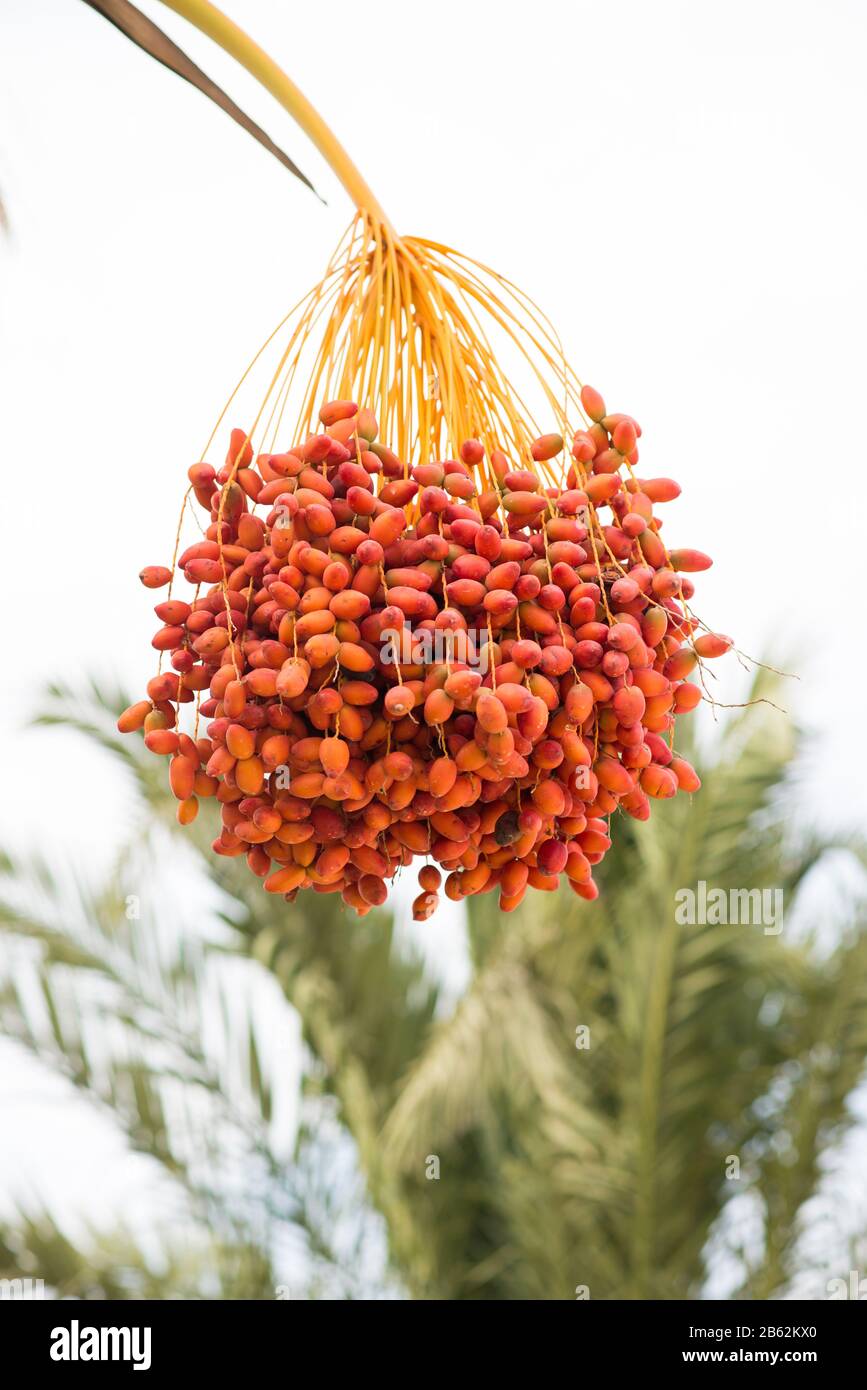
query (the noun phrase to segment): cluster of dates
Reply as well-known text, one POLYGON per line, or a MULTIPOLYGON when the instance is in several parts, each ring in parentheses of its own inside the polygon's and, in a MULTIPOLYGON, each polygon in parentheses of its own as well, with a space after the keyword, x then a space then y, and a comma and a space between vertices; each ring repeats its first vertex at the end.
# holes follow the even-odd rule
MULTIPOLYGON (((352 402, 330 402, 319 412, 323 430, 287 453, 254 455, 246 434, 235 429, 223 468, 199 462, 188 470, 192 493, 209 517, 204 536, 179 555, 176 566, 193 591, 157 604, 153 645, 169 663, 118 721, 123 733, 143 729, 147 749, 165 757, 182 824, 195 818, 200 798, 216 797, 223 818, 214 853, 245 858, 266 889, 293 899, 300 889, 338 894, 361 915, 385 901, 388 882, 401 867, 422 859, 414 916, 423 921, 436 909, 443 870, 448 898, 497 890, 501 909, 513 911, 529 887, 553 891, 563 878, 582 899, 598 894, 591 872, 610 846, 610 817, 618 810, 646 820, 652 800, 699 788, 693 768, 672 750, 675 718, 697 706, 702 692, 686 679, 701 659, 723 654, 731 640, 698 629, 686 605, 694 590, 689 574, 712 563, 698 551, 666 549, 654 508, 679 494, 676 482, 636 477, 638 426, 629 417, 608 415, 598 393, 586 386, 581 399, 591 425, 575 434, 563 487, 544 485, 565 443, 558 434, 537 439, 525 468, 474 440, 464 442, 459 458, 410 467, 377 439, 376 418, 352 402), (183 706, 195 705, 195 728, 181 730, 183 706)), ((154 565, 141 572, 146 588, 170 583, 172 571, 154 565)))

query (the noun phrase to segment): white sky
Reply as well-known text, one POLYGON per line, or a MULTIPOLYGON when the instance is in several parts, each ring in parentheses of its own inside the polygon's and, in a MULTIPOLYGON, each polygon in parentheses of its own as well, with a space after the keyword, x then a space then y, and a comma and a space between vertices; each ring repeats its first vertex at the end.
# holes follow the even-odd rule
MULTIPOLYGON (((270 0, 224 6, 288 69, 346 144, 399 229, 445 240, 513 277, 554 319, 578 374, 643 423, 642 470, 677 477, 685 495, 669 512, 667 535, 712 553, 716 567, 699 580, 698 611, 750 653, 786 650, 798 675, 788 702, 817 734, 801 813, 848 825, 862 824, 867 801, 857 735, 864 678, 862 529, 865 510, 863 407, 865 292, 865 8, 855 0, 732 0, 726 5, 639 1, 405 4, 394 0, 302 6, 270 0)), ((0 395, 4 466, 2 779, 4 838, 105 863, 125 826, 122 784, 70 738, 21 731, 46 679, 102 670, 140 686, 151 672, 149 599, 135 578, 140 566, 167 558, 184 478, 241 368, 286 309, 317 279, 352 212, 342 189, 288 117, 229 60, 153 0, 143 7, 292 154, 329 201, 324 207, 200 95, 146 59, 88 7, 65 0, 5 0, 0 18, 0 184, 14 233, 0 253, 0 395)), ((31 1103, 21 1115, 23 1137, 0 1155, 0 1185, 40 1126, 31 1103)), ((75 1198, 88 1186, 60 1174, 42 1154, 48 1180, 75 1198)), ((740 698, 735 662, 720 680, 721 698, 740 698)))

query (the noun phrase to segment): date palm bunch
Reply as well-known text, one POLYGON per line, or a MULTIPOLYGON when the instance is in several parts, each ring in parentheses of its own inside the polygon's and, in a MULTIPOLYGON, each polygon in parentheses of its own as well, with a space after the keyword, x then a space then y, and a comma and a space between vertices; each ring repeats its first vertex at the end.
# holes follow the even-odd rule
MULTIPOLYGON (((441 886, 453 901, 493 893, 504 913, 516 909, 529 889, 553 893, 561 881, 584 900, 598 896, 594 875, 623 816, 646 820, 654 802, 699 790, 698 775, 676 747, 675 723, 699 704, 702 689, 687 678, 733 645, 706 629, 691 608, 693 573, 712 563, 701 551, 668 546, 657 509, 681 491, 673 479, 638 475, 640 426, 577 378, 549 321, 523 292, 487 266, 431 239, 400 234, 340 143, 289 77, 242 30, 206 0, 166 2, 229 53, 277 98, 324 154, 357 209, 320 282, 299 300, 246 369, 240 384, 265 376, 254 418, 231 432, 224 461, 206 459, 236 396, 230 397, 200 459, 191 465, 170 563, 146 565, 139 576, 147 589, 170 589, 156 610, 158 671, 118 722, 122 733, 143 733, 147 750, 166 760, 181 824, 191 824, 203 799, 216 798, 223 811, 214 853, 243 859, 266 890, 292 902, 300 891, 337 895, 361 917, 384 901, 397 871, 421 860, 414 914, 423 921, 435 911, 441 886), (421 644, 433 636, 442 642, 432 661, 421 644), (409 647, 395 656, 394 634, 405 633, 409 647), (189 587, 180 598, 171 587, 179 575, 189 587)), ((89 0, 142 44, 141 16, 115 0, 89 0)), ((228 99, 173 49, 159 55, 231 110, 228 99)), ((254 129, 296 174, 298 166, 254 129)))

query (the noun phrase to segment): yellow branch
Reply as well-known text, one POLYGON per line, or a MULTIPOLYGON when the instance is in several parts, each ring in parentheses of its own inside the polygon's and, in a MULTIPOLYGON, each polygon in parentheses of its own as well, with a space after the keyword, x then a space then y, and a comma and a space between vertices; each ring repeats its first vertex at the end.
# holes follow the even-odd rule
POLYGON ((179 14, 227 52, 260 82, 294 119, 311 140, 338 177, 358 209, 372 213, 393 238, 394 234, 389 221, 368 185, 342 145, 298 87, 278 65, 237 25, 207 0, 161 0, 166 6, 179 14))

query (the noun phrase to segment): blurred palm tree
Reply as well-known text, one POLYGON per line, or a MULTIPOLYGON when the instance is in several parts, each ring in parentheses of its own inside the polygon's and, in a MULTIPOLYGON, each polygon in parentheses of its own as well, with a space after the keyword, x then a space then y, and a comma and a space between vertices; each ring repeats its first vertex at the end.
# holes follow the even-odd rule
POLYGON ((799 909, 804 880, 835 843, 792 833, 789 777, 797 741, 790 723, 766 702, 772 679, 761 676, 749 705, 728 719, 702 762, 701 796, 657 805, 649 824, 622 821, 600 873, 601 898, 591 906, 570 895, 538 895, 514 915, 501 916, 491 896, 469 903, 470 985, 451 1012, 418 953, 396 945, 392 919, 381 912, 358 922, 328 896, 292 905, 266 896, 245 867, 207 852, 214 831, 205 814, 182 834, 196 855, 199 901, 213 899, 224 937, 207 942, 199 925, 165 933, 165 905, 130 925, 121 908, 177 828, 162 769, 135 741, 116 737, 113 718, 129 700, 121 691, 52 689, 41 724, 77 728, 125 765, 137 790, 141 829, 109 895, 79 895, 73 927, 68 895, 43 868, 7 863, 0 924, 10 938, 30 945, 30 974, 10 971, 0 1001, 0 1024, 18 1042, 111 1110, 132 1143, 169 1172, 201 1237, 195 1258, 177 1255, 168 1239, 158 1273, 122 1231, 79 1251, 47 1220, 24 1216, 0 1235, 0 1259, 61 1286, 117 1296, 195 1296, 209 1286, 223 1297, 274 1296, 281 1242, 291 1230, 304 1237, 306 1296, 365 1297, 402 1290, 410 1297, 456 1299, 689 1298, 701 1296, 711 1259, 727 1261, 732 1297, 769 1298, 791 1289, 825 1160, 854 1121, 850 1102, 867 1057, 867 930, 855 909, 827 942, 799 909), (293 1153, 278 1157, 270 1140, 274 1053, 250 1022, 224 1026, 222 1067, 213 1067, 201 1038, 208 1016, 226 1017, 222 994, 236 994, 242 956, 268 968, 300 1022, 305 1055, 303 1121, 293 1153), (778 888, 787 915, 780 935, 756 926, 678 925, 675 894, 701 880, 721 889, 778 888), (94 978, 116 991, 109 1008, 126 1041, 120 1053, 87 1036, 100 1007, 94 978), (748 1208, 754 1232, 745 1244, 732 1214, 748 1208), (382 1230, 390 1274, 370 1255, 382 1230), (44 1010, 37 1021, 33 1000, 33 970, 44 1010))
POLYGON ((8 1043, 24 1049, 115 1124, 132 1152, 146 1157, 151 1171, 151 1203, 163 1216, 143 1233, 140 1220, 107 1230, 85 1222, 84 1234, 75 1238, 51 1212, 24 1204, 18 1221, 0 1220, 0 1277, 38 1277, 61 1295, 89 1297, 353 1297, 383 1264, 361 1186, 347 1162, 347 1142, 332 1116, 333 1104, 309 1080, 299 1111, 295 1144, 287 1153, 285 1057, 262 1039, 262 1018, 274 1017, 256 970, 243 958, 228 921, 219 931, 220 899, 212 899, 210 931, 194 899, 186 912, 176 904, 178 866, 165 868, 165 847, 157 825, 145 844, 124 854, 111 880, 96 891, 73 871, 59 872, 35 858, 26 863, 0 859, 0 923, 7 939, 0 981, 0 1025, 8 1043), (148 883, 148 858, 156 853, 163 864, 163 891, 148 883))

